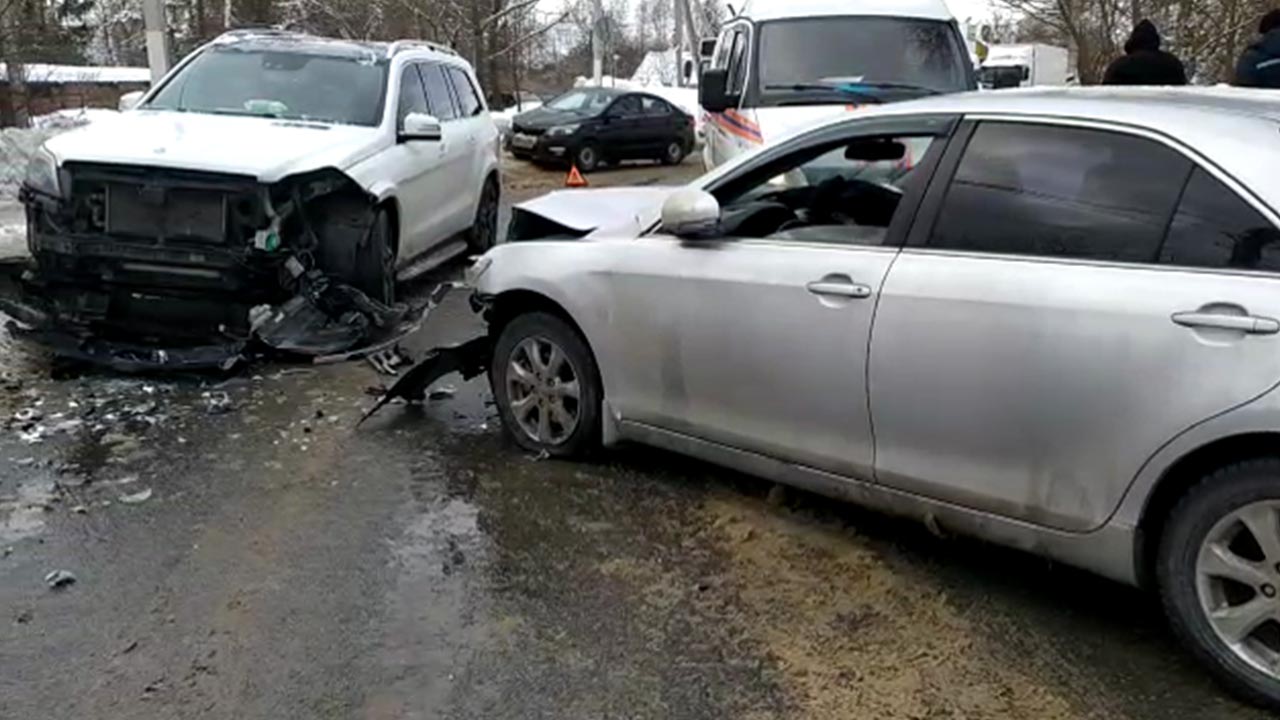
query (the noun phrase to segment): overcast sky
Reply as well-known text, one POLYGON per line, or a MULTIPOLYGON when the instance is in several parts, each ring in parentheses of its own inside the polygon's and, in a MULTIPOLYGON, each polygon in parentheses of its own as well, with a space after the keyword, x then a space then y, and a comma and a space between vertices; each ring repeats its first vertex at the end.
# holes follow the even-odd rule
POLYGON ((978 22, 992 17, 993 11, 989 0, 945 0, 953 15, 963 24, 965 20, 971 18, 978 22))

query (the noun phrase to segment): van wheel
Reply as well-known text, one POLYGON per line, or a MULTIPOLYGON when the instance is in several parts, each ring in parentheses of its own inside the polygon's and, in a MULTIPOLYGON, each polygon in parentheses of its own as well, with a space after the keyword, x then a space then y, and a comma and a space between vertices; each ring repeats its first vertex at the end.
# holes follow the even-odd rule
POLYGON ((585 342, 569 324, 555 315, 537 312, 519 316, 505 326, 495 345, 490 370, 490 381, 503 426, 517 444, 531 452, 545 452, 554 457, 581 457, 596 447, 599 441, 602 391, 595 360, 585 342))
POLYGON ((1171 514, 1159 544, 1156 575, 1163 604, 1176 635, 1225 687, 1251 702, 1280 711, 1280 458, 1249 460, 1227 466, 1207 476, 1178 502, 1171 514))
POLYGON ((373 211, 373 217, 368 231, 359 246, 355 254, 352 276, 352 285, 374 300, 387 305, 393 304, 395 297, 395 254, 390 221, 390 215, 384 208, 378 208, 373 211))

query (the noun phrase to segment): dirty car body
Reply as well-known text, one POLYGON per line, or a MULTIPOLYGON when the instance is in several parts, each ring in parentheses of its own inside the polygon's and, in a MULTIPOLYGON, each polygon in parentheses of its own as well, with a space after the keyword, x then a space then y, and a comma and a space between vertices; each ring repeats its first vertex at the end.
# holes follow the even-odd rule
POLYGON ((1280 600, 1280 255, 1280 191, 1274 181, 1280 114, 1263 93, 1073 90, 958 95, 888 106, 824 125, 743 158, 670 195, 663 207, 629 207, 628 217, 597 218, 590 191, 532 205, 558 232, 497 247, 473 269, 476 301, 490 324, 492 386, 505 427, 525 448, 572 456, 592 442, 632 441, 657 446, 1044 555, 1121 581, 1157 587, 1177 633, 1220 679, 1253 701, 1280 705, 1280 600))
POLYGON ((35 329, 41 339, 63 353, 119 366, 222 366, 235 361, 265 323, 282 322, 292 327, 347 326, 342 332, 290 339, 290 348, 325 354, 413 327, 411 309, 393 307, 392 283, 398 265, 440 249, 475 216, 481 178, 496 178, 496 129, 487 139, 492 153, 472 153, 454 181, 468 180, 454 207, 424 218, 435 154, 416 146, 434 143, 402 136, 399 89, 410 79, 420 88, 415 61, 465 68, 462 59, 440 48, 340 42, 289 33, 231 32, 189 56, 131 111, 52 139, 37 153, 20 196, 26 207, 32 264, 23 277, 24 298, 6 303, 11 314, 35 329), (289 299, 309 294, 334 301, 302 322, 279 315, 289 299), (341 303, 330 286, 349 297, 362 296, 360 303, 341 303))

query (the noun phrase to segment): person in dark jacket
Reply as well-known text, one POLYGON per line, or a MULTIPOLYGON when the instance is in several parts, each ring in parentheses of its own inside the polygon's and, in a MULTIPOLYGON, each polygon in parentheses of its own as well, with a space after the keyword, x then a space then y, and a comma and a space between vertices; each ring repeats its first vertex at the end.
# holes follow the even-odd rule
POLYGON ((1154 24, 1145 18, 1135 27, 1125 45, 1125 55, 1114 60, 1107 68, 1102 82, 1106 85, 1186 85, 1187 79, 1183 65, 1179 59, 1170 53, 1160 50, 1161 38, 1154 24))
POLYGON ((1241 86, 1280 89, 1280 7, 1265 14, 1259 24, 1260 39, 1244 50, 1237 64, 1235 84, 1241 86))

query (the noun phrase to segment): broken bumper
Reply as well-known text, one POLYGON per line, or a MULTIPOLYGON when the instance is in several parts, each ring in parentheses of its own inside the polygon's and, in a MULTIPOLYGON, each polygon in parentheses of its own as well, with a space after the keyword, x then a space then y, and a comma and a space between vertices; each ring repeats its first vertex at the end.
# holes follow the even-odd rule
POLYGON ((372 205, 346 177, 328 170, 267 187, 251 178, 137 168, 75 165, 65 170, 63 199, 23 188, 31 259, 0 287, 0 309, 22 323, 19 333, 53 349, 57 354, 126 371, 177 369, 227 369, 256 351, 275 351, 320 362, 357 357, 384 349, 420 325, 427 308, 380 304, 337 278, 353 272, 354 250, 372 228, 372 205))

